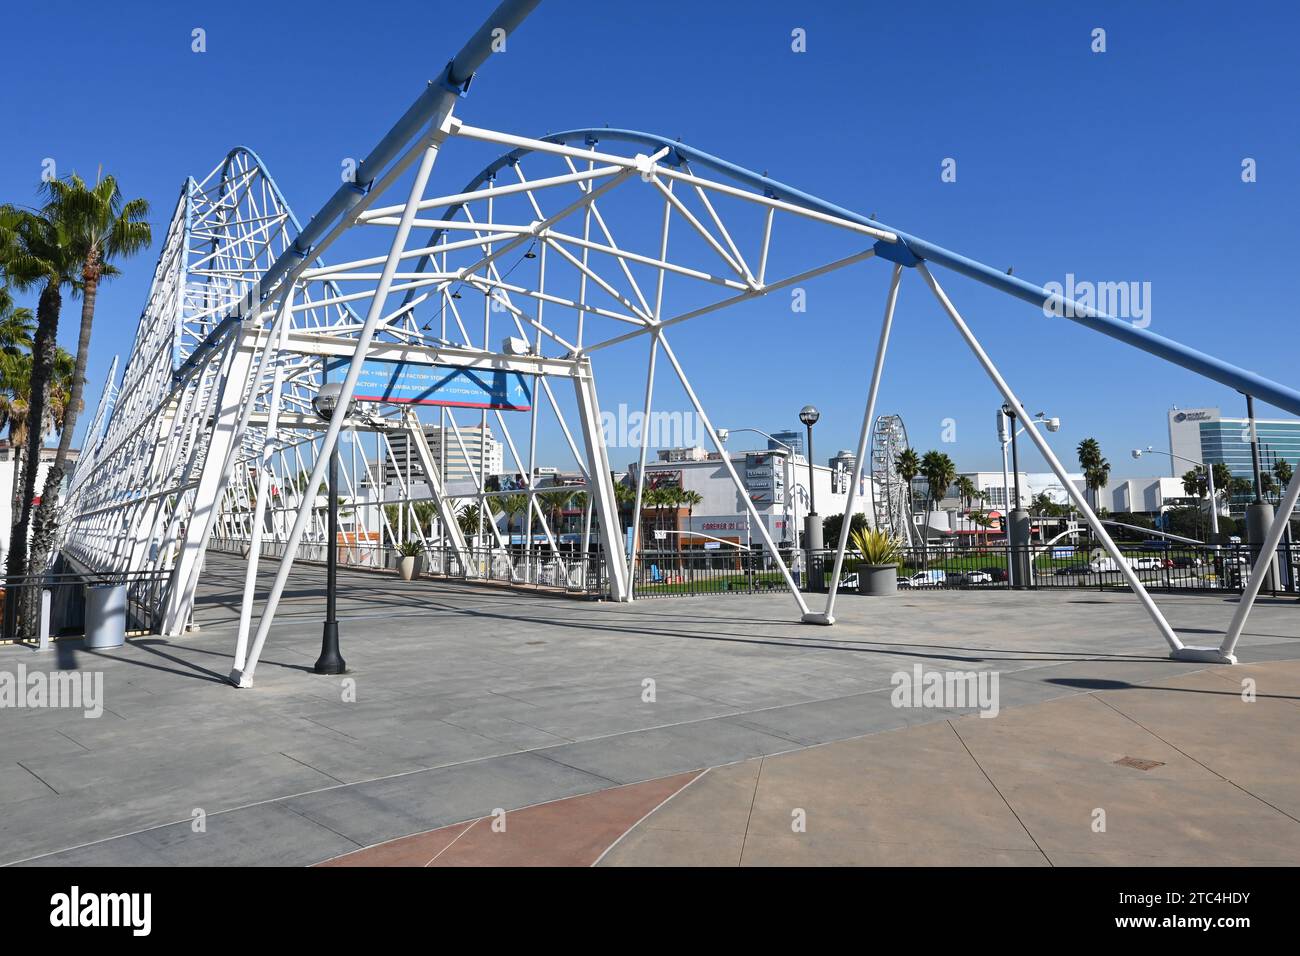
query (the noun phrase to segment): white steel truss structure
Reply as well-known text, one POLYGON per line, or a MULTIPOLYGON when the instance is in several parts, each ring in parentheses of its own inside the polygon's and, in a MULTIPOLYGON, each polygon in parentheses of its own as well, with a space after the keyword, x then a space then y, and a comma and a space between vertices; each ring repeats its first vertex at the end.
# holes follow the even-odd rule
MULTIPOLYGON (((304 230, 256 154, 236 148, 203 180, 187 180, 175 208, 120 387, 108 387, 64 510, 64 553, 92 569, 167 572, 161 633, 179 634, 189 620, 206 548, 215 540, 234 542, 249 556, 231 681, 250 687, 291 567, 332 547, 392 546, 411 538, 441 547, 472 578, 505 562, 525 580, 571 581, 599 561, 608 598, 631 601, 636 545, 624 548, 596 381, 600 353, 612 347, 645 351, 644 413, 654 409, 656 376, 671 375, 687 397, 805 622, 830 625, 860 481, 852 481, 825 609, 811 611, 729 458, 669 334, 675 327, 880 257, 893 267, 856 458, 870 481, 876 400, 902 275, 918 271, 1068 491, 1074 486, 926 264, 940 265, 1040 305, 1052 299, 1044 290, 733 164, 661 137, 624 130, 578 130, 537 139, 470 125, 453 114, 472 74, 486 60, 494 30, 512 30, 537 3, 504 2, 304 230), (433 454, 411 406, 353 399, 367 361, 518 377, 530 384, 527 410, 438 408, 442 461, 433 454), (586 494, 580 548, 560 548, 536 478, 540 428, 558 430, 586 494), (509 492, 490 488, 483 453, 470 483, 445 479, 445 452, 451 441, 467 461, 491 424, 524 486, 509 492), (354 514, 348 540, 327 541, 321 501, 328 462, 337 451, 343 468, 340 494, 354 514), (433 173, 444 150, 486 151, 484 170, 456 192, 437 187, 433 173), (520 548, 513 551, 501 525, 504 496, 525 494, 520 548), (322 421, 312 404, 328 374, 342 386, 337 411, 322 421), (270 596, 259 606, 253 587, 263 557, 278 562, 270 596), (395 497, 376 497, 379 466, 396 472, 395 497), (477 508, 477 527, 463 528, 460 513, 467 504, 477 508), (436 520, 418 518, 420 501, 432 502, 436 520), (394 455, 392 438, 401 433, 405 455, 394 455), (415 490, 417 466, 427 493, 415 490)), ((1074 320, 1299 413, 1300 394, 1075 304, 1074 320)), ((1174 653, 1230 660, 1235 637, 1220 651, 1185 648, 1127 564, 1118 564, 1174 653)), ((650 429, 642 429, 633 515, 641 514, 650 429)), ((1073 495, 1096 535, 1116 557, 1115 545, 1086 502, 1073 495)), ((892 500, 865 509, 880 523, 900 520, 892 500)))

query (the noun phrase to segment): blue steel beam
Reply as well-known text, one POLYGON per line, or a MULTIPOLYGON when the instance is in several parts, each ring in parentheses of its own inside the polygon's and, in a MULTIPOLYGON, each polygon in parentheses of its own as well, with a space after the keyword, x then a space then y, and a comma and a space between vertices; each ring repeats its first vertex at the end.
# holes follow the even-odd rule
POLYGON ((494 31, 503 30, 508 34, 518 27, 541 0, 503 0, 444 69, 438 79, 432 81, 358 166, 356 181, 342 184, 300 233, 293 245, 274 262, 263 278, 262 288, 269 291, 294 264, 307 256, 313 247, 346 212, 358 203, 381 172, 394 160, 405 145, 437 112, 446 98, 460 95, 467 89, 474 72, 483 64, 491 53, 494 31))
MULTIPOLYGON (((397 157, 401 150, 442 107, 447 99, 462 95, 467 89, 474 73, 491 54, 496 31, 513 32, 539 4, 541 0, 503 0, 443 70, 438 79, 431 82, 358 166, 356 181, 342 184, 300 232, 290 247, 278 256, 261 279, 258 288, 263 298, 293 268, 306 260, 317 243, 364 197, 379 174, 397 157)), ((174 371, 174 381, 179 381, 221 341, 242 318, 238 309, 219 323, 191 357, 174 371)))

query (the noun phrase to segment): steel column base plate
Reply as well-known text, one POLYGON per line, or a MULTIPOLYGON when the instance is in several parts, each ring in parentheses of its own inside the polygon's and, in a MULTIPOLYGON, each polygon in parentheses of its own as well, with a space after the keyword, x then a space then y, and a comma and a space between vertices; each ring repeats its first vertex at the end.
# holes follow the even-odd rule
POLYGON ((1231 654, 1225 655, 1218 648, 1185 646, 1181 648, 1171 651, 1171 658, 1177 660, 1225 664, 1237 664, 1237 657, 1231 654))

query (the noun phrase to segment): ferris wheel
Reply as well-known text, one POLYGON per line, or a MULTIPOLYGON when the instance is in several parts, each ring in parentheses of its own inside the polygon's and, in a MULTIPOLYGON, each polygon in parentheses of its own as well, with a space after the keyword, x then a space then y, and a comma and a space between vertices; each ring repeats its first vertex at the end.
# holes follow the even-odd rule
POLYGON ((911 508, 908 484, 898 473, 896 464, 899 454, 909 447, 904 424, 901 415, 883 415, 877 417, 873 425, 871 439, 871 462, 872 496, 874 504, 874 526, 911 545, 914 531, 910 517, 911 508))

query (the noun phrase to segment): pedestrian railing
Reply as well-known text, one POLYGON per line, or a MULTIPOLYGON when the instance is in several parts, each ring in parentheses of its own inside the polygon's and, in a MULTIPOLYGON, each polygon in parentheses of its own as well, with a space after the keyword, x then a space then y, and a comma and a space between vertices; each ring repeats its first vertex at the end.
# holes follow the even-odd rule
MULTIPOLYGON (((1116 560, 1096 544, 1077 546, 1032 545, 1026 548, 986 547, 956 549, 940 547, 904 549, 898 565, 898 583, 901 588, 917 590, 1022 588, 1034 589, 1092 589, 1129 588, 1129 581, 1116 560)), ((1251 575, 1258 551, 1247 544, 1144 546, 1120 546, 1121 555, 1133 574, 1148 590, 1241 592, 1251 575)), ((1300 593, 1300 544, 1280 546, 1264 589, 1267 594, 1300 593)), ((826 590, 834 562, 834 551, 814 552, 807 581, 809 590, 826 590)), ((840 589, 855 590, 860 556, 847 554, 841 576, 840 589)))
MULTIPOLYGON (((603 556, 599 551, 572 552, 512 547, 456 549, 429 545, 423 547, 415 557, 414 573, 421 577, 500 584, 593 597, 602 597, 605 587, 603 556)), ((402 555, 396 549, 368 542, 339 542, 336 546, 337 564, 343 568, 380 570, 398 574, 402 555)), ((330 555, 327 542, 301 542, 295 552, 295 560, 324 564, 330 555)), ((247 557, 249 542, 239 539, 212 539, 208 549, 247 557)), ((262 540, 260 553, 263 558, 279 559, 287 552, 284 541, 262 540)))
MULTIPOLYGON (((994 545, 966 548, 936 547, 904 549, 898 563, 898 586, 904 590, 1126 589, 1130 584, 1116 561, 1094 542, 1071 546, 1033 544, 1025 549, 994 545)), ((599 550, 582 553, 513 547, 455 549, 427 545, 418 554, 416 573, 423 577, 491 583, 600 598, 607 596, 604 556, 599 550)), ((632 566, 632 593, 635 598, 711 595, 769 594, 789 587, 776 559, 764 550, 650 550, 639 553, 632 566)), ((1148 590, 1240 593, 1249 579, 1257 553, 1248 544, 1153 546, 1147 543, 1119 548, 1127 565, 1148 590)), ((781 555, 801 591, 826 592, 834 566, 835 551, 825 550, 808 553, 783 551, 781 555)), ((401 555, 394 549, 367 542, 341 542, 335 547, 340 567, 382 570, 397 574, 401 555)), ((1263 593, 1300 593, 1300 543, 1280 546, 1263 593)), ((841 570, 840 590, 849 594, 858 590, 859 554, 848 552, 841 570)), ((325 563, 329 545, 319 541, 299 543, 295 558, 306 562, 325 563)), ((236 539, 214 539, 208 547, 246 557, 249 543, 236 539)), ((284 542, 263 540, 261 556, 278 559, 284 555, 284 542)))
POLYGON ((43 633, 50 638, 77 637, 85 634, 85 594, 87 587, 106 585, 124 585, 127 589, 127 631, 155 631, 160 619, 167 590, 168 573, 164 571, 112 572, 94 571, 71 567, 67 562, 56 562, 56 569, 44 574, 0 577, 0 639, 37 642, 43 633))

